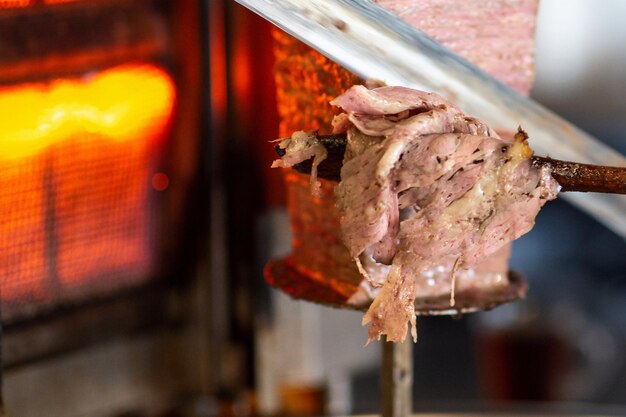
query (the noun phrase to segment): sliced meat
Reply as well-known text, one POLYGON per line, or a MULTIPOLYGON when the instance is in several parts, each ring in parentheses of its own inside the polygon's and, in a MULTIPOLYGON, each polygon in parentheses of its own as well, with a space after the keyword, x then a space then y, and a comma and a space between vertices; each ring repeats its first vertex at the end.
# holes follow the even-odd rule
POLYGON ((528 94, 534 78, 535 22, 539 0, 493 0, 489 1, 479 0, 374 0, 380 5, 412 26, 417 28, 504 83, 524 94, 528 94))
POLYGON ((370 126, 381 126, 380 141, 361 153, 350 152, 350 141, 346 154, 357 155, 344 162, 340 183, 336 189, 337 204, 343 214, 341 220, 344 242, 372 285, 383 286, 363 319, 370 324, 369 335, 370 340, 386 335, 389 341, 405 340, 408 322, 412 323, 412 335, 416 337, 414 307, 416 280, 424 279, 423 271, 443 263, 454 264, 452 275, 459 268, 471 267, 530 229, 539 210, 546 200, 557 197, 558 185, 547 173, 531 168, 530 159, 532 153, 523 134, 517 134, 514 144, 502 140, 480 121, 467 116, 438 96, 415 92, 412 100, 410 90, 385 87, 371 90, 353 86, 345 95, 334 100, 345 111, 355 130, 376 137, 376 131, 370 126), (363 265, 366 259, 371 270, 372 261, 391 266, 385 279, 369 277, 363 265), (389 115, 390 108, 399 111, 396 115, 389 115), (405 118, 397 117, 409 110, 405 118), (400 98, 394 100, 395 90, 400 98), (362 120, 369 120, 364 127, 362 120))
MULTIPOLYGON (((483 123, 469 116, 437 95, 404 88, 382 87, 370 90, 361 86, 354 86, 333 101, 344 110, 337 125, 347 130, 348 138, 340 184, 335 189, 336 202, 339 209, 343 241, 361 272, 373 288, 380 287, 362 322, 369 326, 369 341, 386 334, 388 341, 405 340, 408 322, 415 339, 415 297, 447 284, 453 296, 456 272, 474 267, 530 229, 539 210, 546 201, 556 197, 558 186, 546 169, 538 170, 529 164, 532 153, 522 131, 517 134, 513 143, 503 140, 483 123), (442 269, 448 273, 432 274, 433 268, 442 269)), ((300 162, 290 156, 289 164, 300 162)), ((307 149, 316 147, 315 143, 308 143, 307 149)))

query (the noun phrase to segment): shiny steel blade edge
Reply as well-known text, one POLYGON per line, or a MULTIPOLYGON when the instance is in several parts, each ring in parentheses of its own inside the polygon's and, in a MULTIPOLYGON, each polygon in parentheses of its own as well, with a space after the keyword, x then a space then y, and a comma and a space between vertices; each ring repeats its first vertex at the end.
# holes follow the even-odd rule
MULTIPOLYGON (((379 79, 390 85, 400 85, 438 93, 459 105, 465 112, 483 120, 496 129, 512 131, 521 126, 529 133, 531 146, 540 154, 560 159, 603 165, 626 166, 626 158, 622 155, 534 101, 510 89, 473 65, 371 1, 328 0, 235 0, 364 79, 379 79)), ((562 196, 594 217, 626 239, 626 196, 596 194, 570 193, 562 196)))

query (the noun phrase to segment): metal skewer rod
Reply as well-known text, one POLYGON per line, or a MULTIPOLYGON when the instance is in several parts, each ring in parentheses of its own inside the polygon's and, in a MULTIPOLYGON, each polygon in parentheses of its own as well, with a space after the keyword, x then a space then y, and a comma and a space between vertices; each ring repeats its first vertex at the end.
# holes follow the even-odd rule
MULTIPOLYGON (((534 167, 548 166, 551 170, 552 175, 562 187, 561 191, 569 191, 626 194, 626 167, 612 167, 584 164, 575 162, 563 161, 544 157, 532 156, 532 163, 534 167)), ((327 148, 328 156, 318 167, 318 177, 335 181, 340 181, 340 174, 345 148, 346 138, 344 134, 336 134, 332 135, 319 136, 318 141, 327 148)), ((297 171, 310 174, 311 166, 311 159, 293 166, 297 171)), ((277 145, 275 149, 279 156, 283 156, 286 152, 277 145)))

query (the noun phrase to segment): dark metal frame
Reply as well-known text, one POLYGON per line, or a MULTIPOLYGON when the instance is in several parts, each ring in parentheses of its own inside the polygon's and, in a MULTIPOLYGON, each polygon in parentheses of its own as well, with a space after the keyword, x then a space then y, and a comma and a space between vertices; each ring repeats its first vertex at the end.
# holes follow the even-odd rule
MULTIPOLYGON (((225 308, 223 303, 211 303, 222 292, 224 273, 208 278, 217 271, 210 259, 214 245, 220 243, 214 232, 210 218, 215 177, 214 166, 217 131, 211 109, 211 92, 209 75, 211 68, 210 36, 214 30, 209 19, 214 13, 221 13, 220 2, 187 0, 181 1, 157 0, 172 12, 174 77, 179 81, 180 94, 184 99, 179 99, 177 117, 173 134, 177 141, 199 141, 196 156, 196 175, 188 185, 169 200, 175 205, 184 198, 186 209, 182 224, 163 224, 161 233, 174 241, 162 250, 163 266, 167 272, 148 285, 101 298, 88 300, 78 305, 66 305, 32 318, 0 327, 0 347, 2 370, 15 369, 25 364, 46 360, 115 338, 133 336, 158 330, 179 328, 190 321, 200 321, 197 337, 200 345, 205 346, 202 358, 198 358, 199 365, 204 367, 204 381, 199 382, 198 391, 207 393, 216 392, 215 372, 211 367, 220 351, 220 338, 214 332, 224 326, 225 308)), ((143 2, 101 1, 109 12, 122 5, 143 2)), ((73 16, 80 8, 71 4, 56 6, 70 10, 73 16)), ((0 371, 0 416, 3 415, 2 389, 2 371, 0 371)), ((104 57, 102 65, 119 63, 115 57, 104 57)), ((120 60, 137 59, 145 55, 129 53, 120 60)), ((87 49, 92 48, 89 37, 78 41, 87 49)), ((166 218, 174 209, 166 204, 161 210, 166 218)), ((151 50, 152 56, 163 57, 165 50, 151 50)), ((163 161, 175 168, 176 161, 163 161)), ((37 4, 35 12, 41 12, 41 5, 37 4)), ((2 82, 11 81, 10 73, 2 82)))

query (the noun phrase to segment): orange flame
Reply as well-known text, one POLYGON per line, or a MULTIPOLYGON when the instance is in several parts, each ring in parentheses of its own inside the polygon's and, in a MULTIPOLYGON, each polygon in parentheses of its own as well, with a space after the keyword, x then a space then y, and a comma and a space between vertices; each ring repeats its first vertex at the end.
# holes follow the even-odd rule
POLYGON ((33 155, 64 139, 80 132, 103 133, 112 141, 123 142, 149 132, 144 130, 160 131, 164 126, 151 126, 155 115, 170 114, 174 100, 174 86, 168 75, 161 69, 151 66, 123 66, 78 80, 58 80, 48 84, 34 84, 0 89, 0 159, 15 159, 33 155))
POLYGON ((79 294, 93 291, 101 293, 146 279, 154 260, 151 238, 152 223, 149 192, 154 174, 154 156, 168 129, 175 102, 175 85, 169 75, 158 66, 137 64, 121 66, 80 77, 0 88, 0 187, 3 191, 0 198, 0 285, 5 317, 22 308, 26 299, 43 305, 72 300, 79 294))
MULTIPOLYGON (((22 8, 34 5, 36 2, 36 0, 0 0, 0 9, 7 8, 22 8)), ((75 2, 80 0, 43 0, 43 4, 58 4, 75 2)))
POLYGON ((34 4, 34 0, 0 0, 0 9, 9 8, 20 8, 27 7, 33 4, 34 4))

